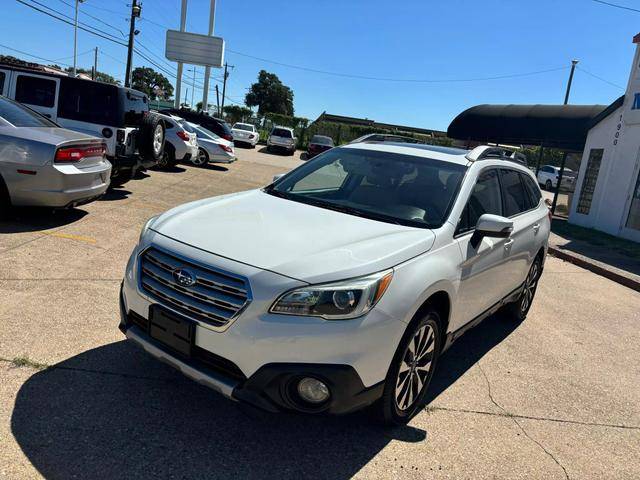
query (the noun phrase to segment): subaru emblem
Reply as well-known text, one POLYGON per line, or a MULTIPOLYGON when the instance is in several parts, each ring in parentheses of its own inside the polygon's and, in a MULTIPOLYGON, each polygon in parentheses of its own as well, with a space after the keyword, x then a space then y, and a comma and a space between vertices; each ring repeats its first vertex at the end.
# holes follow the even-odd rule
POLYGON ((194 273, 188 269, 184 268, 176 268, 172 273, 173 278, 177 284, 183 287, 190 287, 196 283, 196 277, 194 273))

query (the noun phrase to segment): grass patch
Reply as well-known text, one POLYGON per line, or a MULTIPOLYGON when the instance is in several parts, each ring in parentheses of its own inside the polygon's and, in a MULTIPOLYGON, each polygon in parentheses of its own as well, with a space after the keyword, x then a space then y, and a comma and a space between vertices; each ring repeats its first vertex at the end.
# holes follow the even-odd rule
POLYGON ((571 224, 564 220, 554 219, 552 223, 551 229, 553 233, 571 239, 583 241, 595 246, 603 247, 629 257, 640 260, 640 244, 632 241, 623 239, 600 231, 571 224))
POLYGON ((32 360, 25 356, 20 356, 18 357, 14 357, 10 362, 13 366, 18 367, 25 367, 32 368, 38 370, 43 370, 49 367, 49 365, 32 360))

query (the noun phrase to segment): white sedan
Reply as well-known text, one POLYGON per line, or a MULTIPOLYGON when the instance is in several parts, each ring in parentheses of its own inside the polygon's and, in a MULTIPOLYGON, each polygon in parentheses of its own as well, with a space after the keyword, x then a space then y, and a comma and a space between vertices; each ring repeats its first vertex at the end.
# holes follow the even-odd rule
POLYGON ((253 149, 258 142, 259 138, 259 134, 254 125, 246 123, 235 123, 232 128, 233 139, 235 143, 241 143, 250 145, 253 149))
POLYGON ((199 147, 197 155, 192 159, 192 163, 197 166, 202 166, 208 163, 231 163, 237 160, 233 142, 220 137, 206 128, 194 123, 187 122, 187 125, 192 128, 196 135, 199 147))

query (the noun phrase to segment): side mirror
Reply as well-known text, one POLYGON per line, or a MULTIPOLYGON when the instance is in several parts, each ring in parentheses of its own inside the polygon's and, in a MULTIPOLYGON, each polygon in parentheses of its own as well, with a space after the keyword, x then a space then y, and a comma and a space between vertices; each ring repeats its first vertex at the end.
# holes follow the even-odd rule
POLYGON ((470 242, 472 247, 477 248, 483 237, 502 238, 506 238, 510 236, 513 231, 513 221, 501 216, 490 214, 482 214, 478 220, 475 231, 471 238, 470 242))
POLYGON ((273 183, 274 183, 284 176, 286 174, 282 173, 284 174, 278 174, 273 176, 273 183))

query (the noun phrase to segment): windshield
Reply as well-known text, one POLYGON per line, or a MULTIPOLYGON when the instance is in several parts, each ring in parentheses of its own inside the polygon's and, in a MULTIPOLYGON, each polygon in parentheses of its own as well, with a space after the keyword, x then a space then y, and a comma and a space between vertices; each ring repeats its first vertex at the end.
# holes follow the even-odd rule
POLYGON ((313 136, 310 143, 322 145, 333 146, 333 140, 329 137, 317 135, 313 136))
POLYGON ((36 112, 18 103, 1 97, 0 102, 0 117, 2 118, 16 127, 57 127, 58 125, 36 112))
POLYGON ((292 135, 291 131, 285 129, 279 128, 274 128, 271 134, 273 136, 288 138, 292 138, 292 135))
POLYGON ((439 228, 446 219, 466 169, 463 165, 414 156, 350 148, 335 148, 300 167, 265 189, 267 193, 284 198, 346 213, 386 222, 425 228, 439 228))
POLYGON ((241 123, 237 123, 233 125, 233 127, 234 129, 252 132, 254 131, 254 129, 253 125, 245 124, 241 123))

